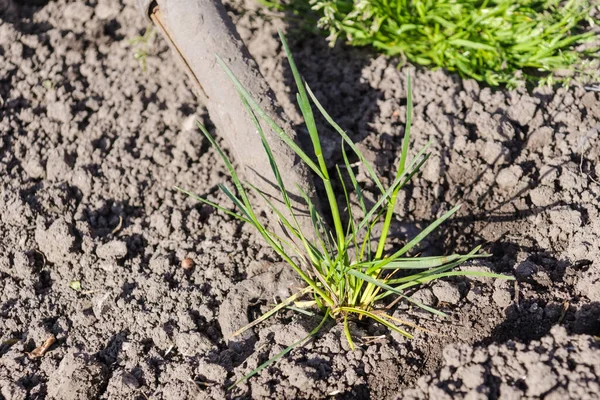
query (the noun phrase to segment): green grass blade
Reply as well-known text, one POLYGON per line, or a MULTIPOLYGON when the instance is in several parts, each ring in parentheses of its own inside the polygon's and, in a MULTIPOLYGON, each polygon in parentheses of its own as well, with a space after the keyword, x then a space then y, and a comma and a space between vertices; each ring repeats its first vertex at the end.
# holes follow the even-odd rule
POLYGON ((352 206, 350 201, 349 196, 344 179, 344 178, 338 165, 336 165, 336 169, 342 188, 347 208, 348 218, 347 227, 347 231, 346 236, 352 237, 354 238, 353 243, 355 250, 358 247, 356 239, 355 220, 352 211, 352 206))
POLYGON ((312 291, 312 287, 307 287, 294 294, 275 306, 258 318, 250 323, 246 325, 230 335, 226 340, 230 339, 241 334, 247 330, 257 325, 270 317, 283 308, 288 307, 292 303, 303 296, 312 291))
POLYGON ((342 141, 342 152, 343 158, 346 168, 346 170, 350 178, 360 206, 363 212, 363 216, 367 214, 366 206, 364 200, 363 194, 359 184, 353 171, 346 152, 344 144, 342 141))
MULTIPOLYGON (((407 100, 406 121, 404 135, 401 152, 401 155, 396 174, 396 178, 404 174, 406 161, 408 156, 408 152, 410 143, 410 136, 412 121, 412 93, 411 78, 409 73, 407 73, 407 100)), ((396 204, 398 192, 402 188, 399 186, 394 191, 391 196, 388 204, 385 218, 375 257, 377 259, 381 258, 385 246, 396 204)))
MULTIPOLYGON (((364 228, 366 224, 370 223, 371 219, 376 212, 385 204, 388 199, 396 189, 398 187, 403 187, 412 177, 420 168, 427 159, 429 155, 426 155, 421 159, 416 158, 415 161, 419 160, 418 164, 411 172, 407 177, 406 171, 400 176, 396 178, 392 185, 385 192, 381 197, 371 209, 363 218, 356 228, 356 231, 359 232, 364 228)), ((422 155, 421 152, 418 156, 422 155)))
POLYGON ((496 51, 496 48, 490 45, 489 45, 468 40, 460 39, 454 39, 448 42, 453 45, 455 45, 461 47, 479 50, 496 51))
MULTIPOLYGON (((212 136, 208 131, 202 124, 198 123, 198 127, 210 143, 217 151, 220 156, 224 162, 240 196, 241 196, 241 202, 246 206, 241 208, 245 210, 245 212, 248 218, 256 223, 258 223, 252 207, 250 203, 245 190, 232 164, 229 160, 220 146, 216 142, 212 136)), ((237 197, 233 196, 236 200, 237 200, 237 197)))
POLYGON ((411 281, 397 287, 402 290, 410 287, 418 285, 427 283, 438 279, 453 276, 472 276, 492 278, 510 280, 514 280, 515 278, 511 276, 501 274, 484 272, 482 271, 451 271, 438 274, 431 275, 411 281))
MULTIPOLYGON (((305 237, 297 228, 293 226, 283 213, 277 209, 273 203, 257 188, 254 185, 248 184, 265 202, 276 215, 284 226, 295 237, 301 241, 313 264, 319 265, 324 258, 321 252, 305 238, 305 237)), ((290 247, 296 251, 298 255, 302 255, 298 249, 290 243, 290 247)))
POLYGON ((397 172, 397 176, 401 175, 404 171, 406 162, 408 155, 411 134, 412 120, 412 112, 413 108, 412 95, 412 89, 411 78, 410 73, 407 73, 406 84, 407 105, 406 114, 406 121, 404 134, 402 146, 401 151, 401 158, 399 163, 397 172))
POLYGON ((295 236, 301 240, 313 263, 319 264, 323 257, 316 247, 310 243, 302 233, 291 202, 271 148, 267 140, 263 130, 255 114, 244 97, 240 94, 241 100, 252 120, 258 132, 265 151, 267 155, 273 173, 276 179, 279 190, 284 200, 284 203, 294 222, 294 227, 287 219, 266 197, 257 187, 253 187, 277 215, 285 226, 292 231, 295 236))
POLYGON ((311 107, 306 91, 305 84, 297 68, 292 54, 282 31, 278 31, 282 43, 296 83, 298 90, 297 100, 301 110, 313 147, 314 152, 321 172, 321 177, 328 201, 336 233, 338 247, 342 250, 346 244, 344 232, 335 194, 329 178, 328 170, 323 155, 320 141, 311 107))
POLYGON ((344 333, 346 337, 348 343, 351 350, 353 351, 355 350, 355 346, 353 341, 349 327, 347 315, 345 315, 343 325, 344 323, 344 333))
POLYGON ((281 196, 282 195, 285 204, 288 209, 292 209, 291 203, 274 156, 271 148, 267 140, 261 125, 256 116, 256 115, 242 94, 238 92, 240 99, 259 134, 264 149, 270 164, 272 171, 277 183, 281 196))
MULTIPOLYGON (((438 267, 453 262, 465 256, 458 254, 453 254, 448 256, 421 257, 415 258, 406 258, 398 259, 382 266, 380 269, 390 270, 394 270, 398 269, 401 270, 428 269, 438 267)), ((365 262, 352 265, 352 268, 357 269, 367 269, 381 263, 381 261, 373 261, 369 262, 365 262)), ((479 254, 469 257, 472 258, 479 258, 490 257, 486 254, 479 254)))
POLYGON ((227 388, 230 390, 241 383, 247 380, 272 364, 287 354, 295 348, 301 345, 314 336, 318 333, 324 324, 327 320, 329 316, 328 311, 326 313, 321 321, 307 336, 300 340, 292 344, 273 357, 256 368, 239 380, 232 385, 227 388))
POLYGON ((294 306, 287 306, 286 308, 299 313, 312 317, 316 316, 317 315, 313 312, 294 306))
POLYGON ((426 277, 432 275, 445 272, 451 270, 465 262, 477 256, 477 252, 479 251, 481 246, 476 246, 472 251, 467 254, 463 255, 457 260, 441 266, 430 269, 404 277, 392 279, 388 280, 387 284, 395 284, 408 282, 413 281, 417 279, 426 277))
POLYGON ((322 232, 326 232, 326 227, 317 211, 315 206, 310 197, 306 194, 302 188, 297 187, 298 191, 302 197, 305 201, 308 207, 310 216, 316 239, 319 243, 322 249, 327 262, 331 264, 330 254, 333 254, 333 247, 329 241, 329 239, 326 235, 323 238, 322 232))
POLYGON ((329 124, 333 127, 359 158, 362 163, 367 171, 370 177, 377 186, 381 192, 381 193, 385 193, 385 190, 373 168, 343 129, 335 122, 320 103, 316 97, 313 93, 308 85, 306 85, 306 89, 312 101, 323 116, 329 124))
MULTIPOLYGON (((400 290, 401 290, 437 279, 443 274, 451 270, 476 256, 481 246, 478 246, 469 253, 463 256, 455 262, 417 274, 406 277, 389 280, 387 283, 391 285, 402 283, 403 284, 395 287, 400 290), (434 276, 438 278, 430 278, 434 276)), ((491 278, 498 277, 498 278, 511 280, 515 278, 508 276, 481 272, 484 274, 491 274, 489 275, 484 275, 491 278)), ((393 292, 388 291, 376 297, 376 300, 379 300, 393 293, 393 292)), ((479 271, 471 271, 474 272, 479 273, 479 271)))
POLYGON ((387 258, 380 263, 370 269, 368 273, 369 273, 373 270, 379 269, 393 261, 407 252, 422 241, 423 239, 460 209, 461 205, 457 205, 437 219, 399 250, 391 256, 387 258))
POLYGON ((294 140, 267 115, 249 93, 221 58, 217 54, 217 61, 233 83, 236 89, 246 100, 252 108, 270 127, 302 160, 306 165, 310 168, 322 179, 325 178, 319 168, 301 148, 296 144, 294 140))
POLYGON ((423 304, 409 297, 404 294, 400 290, 389 285, 381 281, 363 273, 357 270, 348 270, 348 273, 374 285, 380 288, 398 295, 416 306, 436 315, 444 317, 448 315, 429 306, 423 304))
MULTIPOLYGON (((416 279, 396 287, 398 289, 402 290, 407 289, 411 287, 428 283, 435 280, 447 277, 454 276, 473 276, 491 278, 497 279, 514 280, 514 277, 502 274, 484 272, 482 271, 452 271, 438 274, 435 274, 419 278, 416 279)), ((375 300, 380 300, 385 297, 396 292, 388 291, 377 296, 375 300)))
POLYGON ((201 197, 191 192, 176 186, 174 186, 175 189, 203 203, 221 211, 237 219, 250 224, 254 223, 250 220, 217 204, 201 197))
POLYGON ((240 199, 239 199, 230 191, 228 187, 223 184, 219 184, 218 186, 225 195, 245 214, 247 218, 253 221, 253 224, 255 224, 255 220, 256 219, 251 216, 251 211, 247 209, 240 199))
POLYGON ((340 307, 339 310, 344 312, 353 313, 364 316, 370 318, 394 331, 395 331, 410 339, 414 339, 413 335, 412 335, 404 330, 384 319, 375 314, 365 310, 353 307, 340 307))

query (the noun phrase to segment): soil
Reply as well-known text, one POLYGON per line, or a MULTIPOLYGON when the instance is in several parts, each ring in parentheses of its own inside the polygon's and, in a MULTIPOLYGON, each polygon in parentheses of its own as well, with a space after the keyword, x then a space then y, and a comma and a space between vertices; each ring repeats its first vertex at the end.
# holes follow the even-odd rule
MULTIPOLYGON (((233 0, 226 3, 237 28, 287 113, 299 124, 298 111, 292 103, 291 78, 275 31, 286 29, 300 69, 321 102, 359 144, 384 178, 392 175, 403 135, 406 105, 406 71, 412 72, 414 96, 412 155, 431 140, 433 157, 402 196, 394 228, 399 242, 458 202, 462 211, 426 242, 424 255, 467 251, 480 244, 493 256, 463 267, 515 275, 515 282, 460 278, 437 282, 412 294, 452 315, 444 321, 399 304, 394 314, 429 329, 409 341, 371 323, 358 322, 352 328, 355 337, 376 336, 377 340, 364 340, 356 351, 350 351, 339 326, 331 322, 315 339, 230 392, 226 386, 312 329, 318 320, 292 311, 283 312, 232 342, 226 336, 267 309, 299 284, 251 229, 174 191, 174 184, 228 204, 216 186, 227 178, 218 156, 194 128, 194 120, 210 121, 161 37, 150 40, 144 71, 130 40, 143 33, 146 26, 133 1, 1 0, 0 5, 0 235, 0 399, 30 399, 345 398, 598 398, 600 369, 600 144, 600 93, 579 88, 493 89, 445 72, 398 66, 399 60, 341 46, 330 50, 323 38, 300 31, 249 0, 233 0), (41 358, 27 355, 53 335, 57 340, 41 358)), ((332 166, 340 161, 338 137, 322 123, 326 156, 332 166)), ((366 195, 374 190, 361 173, 366 195)))

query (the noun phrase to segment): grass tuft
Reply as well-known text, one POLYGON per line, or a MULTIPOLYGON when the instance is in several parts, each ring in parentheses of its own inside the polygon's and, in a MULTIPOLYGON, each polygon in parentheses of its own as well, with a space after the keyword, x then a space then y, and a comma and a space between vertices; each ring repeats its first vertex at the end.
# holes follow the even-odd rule
POLYGON ((502 84, 514 87, 530 81, 546 84, 562 83, 567 86, 574 79, 586 83, 599 81, 600 34, 593 28, 598 22, 591 17, 593 7, 598 7, 597 2, 586 0, 398 0, 299 0, 266 1, 262 3, 276 9, 290 11, 292 15, 302 15, 310 20, 311 13, 316 13, 316 18, 312 18, 312 24, 329 33, 328 39, 332 45, 339 39, 355 46, 371 46, 387 55, 398 55, 413 63, 431 67, 440 67, 494 86, 502 84))
POLYGON ((450 209, 395 252, 387 254, 385 250, 399 192, 420 169, 429 156, 426 145, 412 161, 408 158, 412 104, 410 75, 407 79, 407 122, 398 166, 392 184, 386 189, 372 167, 350 138, 325 111, 298 71, 284 36, 279 33, 298 89, 297 100, 309 134, 316 160, 314 161, 267 115, 221 59, 217 60, 236 88, 251 118, 271 165, 274 180, 280 192, 282 209, 278 209, 259 189, 241 179, 223 151, 204 126, 198 126, 223 160, 234 183, 235 191, 223 185, 218 186, 235 205, 236 210, 232 211, 183 189, 176 188, 205 204, 216 208, 237 219, 253 226, 273 250, 295 270, 307 286, 282 302, 266 314, 233 334, 238 335, 284 308, 296 309, 302 313, 307 305, 315 305, 322 318, 321 323, 305 338, 291 345, 235 383, 234 386, 256 374, 293 349, 317 334, 327 320, 331 319, 342 322, 344 333, 352 350, 356 347, 349 326, 349 320, 368 318, 412 339, 410 329, 423 329, 393 317, 376 305, 378 301, 390 295, 394 295, 418 308, 443 318, 447 314, 411 298, 406 290, 444 277, 474 275, 495 278, 514 279, 500 274, 469 271, 452 271, 456 267, 469 260, 485 256, 478 247, 466 254, 431 257, 415 257, 408 255, 437 227, 457 212, 460 206, 450 209), (296 218, 283 178, 263 129, 263 124, 273 130, 314 172, 323 185, 327 199, 327 212, 321 214, 306 194, 301 191, 312 220, 312 232, 303 232, 296 218), (313 112, 313 106, 343 139, 342 153, 345 164, 336 168, 336 174, 346 202, 347 218, 342 218, 332 179, 322 154, 320 140, 313 112), (367 207, 349 160, 353 154, 358 158, 379 191, 379 198, 373 206, 367 207), (283 235, 272 230, 258 218, 259 212, 251 201, 250 191, 262 197, 278 218, 277 222, 285 231, 283 235), (355 191, 362 215, 353 215, 349 190, 355 191), (378 222, 382 224, 381 234, 376 238, 372 229, 378 222), (350 182, 352 187, 346 187, 346 182, 350 182), (308 295, 312 299, 302 301, 308 295))

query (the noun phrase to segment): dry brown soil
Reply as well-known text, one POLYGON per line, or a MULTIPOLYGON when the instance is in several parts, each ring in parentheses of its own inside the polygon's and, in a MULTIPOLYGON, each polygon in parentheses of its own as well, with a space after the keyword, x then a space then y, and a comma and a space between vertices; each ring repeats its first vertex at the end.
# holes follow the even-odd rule
MULTIPOLYGON (((389 179, 401 146, 406 110, 405 73, 410 69, 414 82, 413 153, 431 139, 433 157, 402 196, 394 231, 401 241, 456 203, 464 203, 460 213, 422 247, 426 255, 465 251, 481 243, 492 256, 466 267, 515 275, 517 283, 484 279, 448 279, 421 289, 412 295, 451 314, 449 320, 434 319, 400 304, 395 313, 437 333, 419 333, 413 342, 390 334, 378 325, 361 322, 353 327, 357 336, 383 336, 351 352, 338 325, 331 324, 314 340, 230 393, 225 386, 309 331, 317 321, 288 310, 253 330, 243 341, 227 344, 223 335, 269 307, 274 298, 283 297, 294 278, 251 229, 172 190, 174 183, 223 202, 216 185, 227 179, 224 165, 194 127, 195 118, 211 124, 163 40, 157 36, 148 48, 147 71, 142 70, 129 40, 143 33, 146 25, 132 0, 0 0, 0 399, 53 399, 324 398, 547 398, 598 398, 600 314, 600 94, 582 88, 494 89, 442 72, 397 66, 398 60, 374 55, 363 49, 328 48, 323 38, 289 28, 281 19, 245 0, 227 2, 239 32, 286 110, 298 124, 298 112, 292 102, 291 78, 275 30, 286 28, 301 71, 321 101, 364 150, 381 175, 389 179), (42 358, 31 359, 26 355, 54 334, 57 340, 42 358), (188 256, 195 264, 185 271, 180 262, 188 256), (70 288, 70 281, 80 281, 81 291, 70 288)), ((321 125, 326 155, 332 166, 340 161, 339 140, 328 127, 321 125)), ((367 195, 374 188, 362 177, 367 195)))

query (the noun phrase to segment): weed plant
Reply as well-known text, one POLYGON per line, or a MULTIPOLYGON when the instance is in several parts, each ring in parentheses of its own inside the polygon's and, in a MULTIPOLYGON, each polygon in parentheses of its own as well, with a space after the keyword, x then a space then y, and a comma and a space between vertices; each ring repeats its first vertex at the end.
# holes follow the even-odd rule
POLYGON ((147 58, 151 47, 152 41, 156 33, 156 31, 150 23, 147 27, 143 35, 136 36, 128 41, 129 45, 133 47, 133 57, 138 61, 141 68, 144 73, 147 69, 147 58))
POLYGON ((599 4, 585 0, 354 0, 261 0, 265 5, 309 18, 312 10, 317 13, 318 26, 329 33, 329 41, 333 45, 338 38, 354 46, 370 46, 389 55, 398 55, 414 63, 430 67, 442 67, 493 86, 504 84, 514 88, 528 80, 548 85, 559 81, 566 85, 574 78, 584 82, 600 81, 599 66, 597 60, 600 56, 600 35, 591 29, 596 23, 590 15, 593 7, 599 4))
POLYGON ((392 183, 386 189, 373 168, 346 133, 333 120, 300 76, 284 37, 280 34, 297 87, 297 99, 312 145, 316 162, 306 153, 264 112, 223 61, 217 57, 218 62, 234 84, 256 128, 257 140, 261 141, 271 166, 274 180, 279 190, 281 209, 255 186, 242 180, 223 151, 204 126, 199 125, 200 129, 222 158, 235 186, 234 190, 221 183, 219 188, 235 205, 235 212, 183 189, 176 188, 202 202, 254 227, 272 249, 295 270, 307 286, 284 300, 262 316, 232 335, 236 336, 284 308, 296 309, 314 306, 322 316, 321 321, 307 337, 291 345, 237 382, 247 379, 307 340, 321 329, 327 320, 333 319, 341 323, 350 348, 355 347, 349 324, 350 319, 370 319, 409 338, 413 337, 409 330, 417 326, 394 317, 376 304, 392 294, 419 308, 441 317, 447 314, 408 296, 407 289, 450 276, 477 276, 512 279, 506 276, 478 271, 458 271, 453 269, 468 260, 484 256, 477 247, 467 254, 427 257, 412 257, 408 254, 429 234, 458 210, 459 205, 446 212, 392 254, 385 252, 399 191, 417 174, 429 156, 426 145, 409 163, 408 157, 411 131, 412 102, 410 76, 407 81, 407 118, 399 162, 392 183), (312 232, 303 232, 292 207, 290 196, 265 133, 263 124, 277 134, 313 172, 323 185, 327 201, 327 214, 321 214, 309 196, 299 188, 312 222, 312 232), (341 151, 345 165, 335 167, 335 177, 326 166, 313 111, 313 105, 343 139, 341 151), (350 162, 352 153, 362 163, 378 192, 378 201, 368 208, 350 162), (260 220, 257 207, 252 203, 250 192, 264 199, 284 228, 285 234, 277 233, 260 220), (347 218, 343 221, 332 179, 337 179, 346 201, 347 218), (356 194, 360 208, 360 215, 353 215, 350 199, 351 190, 356 194), (380 221, 382 227, 378 238, 374 233, 374 227, 380 221), (299 301, 308 295, 312 299, 299 301))

